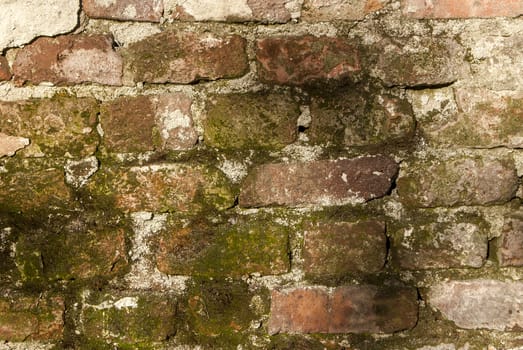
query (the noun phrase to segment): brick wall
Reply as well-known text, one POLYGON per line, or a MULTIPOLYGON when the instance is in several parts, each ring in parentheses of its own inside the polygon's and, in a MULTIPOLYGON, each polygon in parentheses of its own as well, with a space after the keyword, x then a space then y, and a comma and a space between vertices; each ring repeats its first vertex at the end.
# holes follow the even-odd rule
POLYGON ((33 1, 2 1, 0 12, 0 349, 306 349, 517 350, 523 346, 523 219, 521 180, 523 173, 523 4, 521 0, 74 0, 33 1))

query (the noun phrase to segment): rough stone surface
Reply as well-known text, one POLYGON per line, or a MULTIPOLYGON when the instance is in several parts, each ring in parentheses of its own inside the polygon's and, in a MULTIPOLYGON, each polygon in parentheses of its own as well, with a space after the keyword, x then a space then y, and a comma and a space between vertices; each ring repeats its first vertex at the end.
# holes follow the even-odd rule
POLYGON ((24 47, 17 55, 13 65, 14 81, 19 85, 29 82, 34 84, 47 83, 58 85, 68 85, 84 83, 97 83, 107 85, 120 85, 122 73, 122 60, 119 54, 112 47, 112 37, 105 35, 86 35, 80 34, 76 35, 59 36, 54 38, 43 37, 24 47))
POLYGON ((383 8, 387 0, 305 0, 303 7, 301 19, 312 22, 317 21, 346 20, 363 20, 367 14, 377 11, 383 8))
POLYGON ((441 312, 445 318, 455 323, 457 327, 468 329, 478 329, 482 328, 503 331, 519 331, 523 325, 523 303, 523 286, 521 282, 507 282, 485 279, 442 282, 432 287, 429 292, 428 301, 431 306, 441 312))
POLYGON ((218 95, 212 96, 207 103, 206 118, 204 125, 204 135, 205 143, 213 147, 238 149, 245 148, 282 148, 296 140, 297 132, 297 121, 300 114, 298 103, 289 95, 280 93, 253 93, 249 94, 240 94, 218 95))
POLYGON ((405 15, 416 18, 478 18, 501 17, 516 17, 523 14, 523 3, 518 0, 505 0, 501 1, 495 0, 463 0, 458 3, 452 0, 433 0, 429 2, 422 0, 402 0, 402 8, 405 15))
POLYGON ((264 82, 276 84, 297 85, 304 85, 327 81, 341 81, 354 78, 355 74, 361 70, 359 52, 353 44, 342 38, 319 37, 309 36, 297 36, 266 38, 258 40, 256 44, 256 57, 258 64, 258 71, 260 79, 264 82))
POLYGON ((0 15, 0 52, 5 48, 23 45, 28 43, 35 38, 41 36, 52 36, 68 32, 72 30, 76 27, 78 20, 78 13, 80 9, 80 4, 79 0, 51 0, 43 2, 37 2, 30 0, 9 0, 2 1, 0 15))
POLYGON ((358 146, 373 145, 405 141, 414 136, 415 122, 410 104, 404 99, 388 95, 381 95, 371 96, 351 89, 346 91, 323 96, 313 96, 310 111, 312 120, 307 135, 310 141, 315 144, 329 144, 351 146, 358 146))
POLYGON ((4 57, 6 56, 0 56, 0 81, 10 80, 12 76, 12 75, 7 59, 4 57))
POLYGON ((99 160, 95 156, 91 156, 86 158, 78 160, 70 160, 66 161, 64 168, 65 172, 65 180, 67 184, 71 185, 76 188, 79 188, 86 184, 88 180, 99 168, 99 160))
POLYGON ((523 266, 523 215, 520 213, 516 213, 505 218, 505 220, 501 236, 497 240, 497 246, 496 244, 497 251, 496 255, 500 266, 523 266))
POLYGON ((387 251, 386 246, 385 223, 377 221, 362 221, 358 222, 341 222, 329 223, 323 222, 312 224, 305 229, 303 254, 304 264, 304 271, 309 275, 320 277, 342 276, 357 273, 375 273, 382 269, 385 263, 387 251))
POLYGON ((335 288, 331 291, 322 287, 298 288, 272 291, 271 316, 269 320, 269 333, 273 334, 282 332, 287 333, 390 333, 411 328, 415 326, 418 316, 418 309, 416 291, 410 288, 402 287, 378 287, 371 285, 355 285, 335 288))
POLYGON ((282 164, 266 164, 258 167, 246 178, 243 184, 239 200, 240 205, 244 207, 254 207, 274 205, 285 205, 296 206, 314 204, 329 206, 351 203, 361 203, 385 195, 390 189, 398 168, 397 164, 390 158, 382 156, 370 156, 361 158, 317 161, 306 163, 282 164))
POLYGON ((470 205, 486 205, 506 202, 514 197, 518 186, 518 179, 513 162, 505 159, 496 160, 484 158, 455 157, 444 161, 440 160, 422 161, 406 164, 397 181, 397 188, 401 201, 409 206, 428 207, 470 205))
POLYGON ((420 86, 443 85, 454 82, 466 72, 465 51, 454 39, 433 37, 430 38, 415 36, 404 42, 385 39, 379 42, 375 49, 378 54, 377 65, 370 70, 388 86, 420 86))
POLYGON ((246 51, 246 40, 237 35, 221 36, 213 34, 199 34, 194 32, 181 31, 177 32, 164 32, 144 39, 130 45, 125 53, 125 82, 174 83, 188 84, 202 80, 215 80, 223 78, 234 78, 242 76, 247 72, 248 66, 246 51))
POLYGON ((176 0, 173 5, 172 14, 173 18, 188 21, 222 21, 233 22, 256 21, 272 23, 283 23, 287 22, 293 17, 290 9, 296 1, 294 0, 231 0, 227 1, 205 0, 176 0))
POLYGON ((54 341, 61 340, 63 333, 63 326, 64 300, 60 297, 44 295, 24 295, 16 293, 2 293, 0 300, 0 338, 4 341, 25 341, 29 340, 54 341))
POLYGON ((24 148, 29 145, 30 141, 29 139, 22 137, 13 136, 7 135, 3 133, 0 133, 0 158, 6 156, 13 156, 19 150, 24 148))
POLYGON ((36 157, 49 156, 62 157, 66 156, 83 157, 92 155, 96 150, 98 142, 98 136, 95 131, 98 111, 98 104, 96 100, 89 98, 77 98, 65 96, 66 97, 55 97, 51 99, 29 100, 10 102, 0 102, 0 127, 3 133, 10 136, 15 136, 22 139, 9 139, 3 138, 2 142, 4 146, 9 146, 12 153, 14 145, 28 146, 18 152, 25 157, 36 157))
POLYGON ((403 222, 404 226, 397 230, 390 228, 392 239, 392 254, 394 262, 403 269, 414 270, 475 267, 479 268, 483 265, 487 257, 488 245, 488 232, 486 224, 481 218, 475 215, 461 213, 455 216, 449 215, 445 221, 434 212, 417 211, 410 216, 414 222, 403 222))
POLYGON ((89 17, 94 18, 100 18, 122 20, 146 21, 155 22, 159 22, 163 12, 163 0, 97 0, 82 0, 82 8, 89 17))

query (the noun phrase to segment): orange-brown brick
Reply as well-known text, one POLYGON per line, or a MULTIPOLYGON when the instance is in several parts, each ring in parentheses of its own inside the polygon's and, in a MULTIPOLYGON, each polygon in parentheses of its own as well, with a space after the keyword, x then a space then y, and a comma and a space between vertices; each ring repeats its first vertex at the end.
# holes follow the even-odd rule
POLYGON ((0 56, 0 81, 2 81, 11 79, 12 75, 9 65, 5 56, 0 56))

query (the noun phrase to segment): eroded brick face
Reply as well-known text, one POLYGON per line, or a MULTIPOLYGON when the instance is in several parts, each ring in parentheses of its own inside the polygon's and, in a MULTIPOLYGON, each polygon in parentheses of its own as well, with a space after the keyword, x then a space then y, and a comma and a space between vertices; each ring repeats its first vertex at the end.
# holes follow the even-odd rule
POLYGON ((0 56, 0 81, 2 81, 9 80, 12 76, 9 65, 6 58, 4 56, 0 56))
POLYGON ((86 0, 82 2, 82 8, 90 18, 101 18, 123 20, 159 22, 163 11, 163 4, 162 0, 130 0, 105 1, 97 0, 86 0))
POLYGON ((497 0, 465 0, 458 2, 450 0, 434 0, 429 2, 422 0, 402 0, 402 8, 405 15, 416 18, 479 18, 502 17, 517 17, 523 13, 523 5, 521 1, 515 0, 495 1, 497 0))
POLYGON ((334 0, 306 0, 304 3, 301 18, 309 22, 318 21, 343 20, 363 20, 367 14, 380 10, 385 5, 386 1, 384 0, 358 0, 354 1, 334 0))

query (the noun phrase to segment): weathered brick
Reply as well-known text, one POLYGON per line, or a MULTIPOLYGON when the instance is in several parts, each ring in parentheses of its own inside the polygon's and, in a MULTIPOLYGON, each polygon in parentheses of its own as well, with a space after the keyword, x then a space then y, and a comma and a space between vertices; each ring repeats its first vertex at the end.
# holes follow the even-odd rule
POLYGON ((518 120, 523 117, 523 93, 505 91, 501 92, 488 90, 481 88, 461 88, 452 90, 452 96, 444 97, 429 92, 425 93, 414 93, 416 110, 425 116, 420 124, 425 136, 429 142, 448 147, 458 147, 491 148, 504 146, 514 148, 519 148, 523 146, 523 140, 520 136, 523 130, 518 120), (438 108, 438 98, 440 103, 456 106, 448 118, 444 117, 438 108))
POLYGON ((50 99, 28 100, 13 102, 0 102, 0 129, 5 136, 0 141, 5 148, 3 153, 10 154, 18 149, 26 148, 18 153, 26 157, 40 157, 44 156, 65 157, 85 157, 95 153, 98 142, 98 137, 96 130, 97 115, 99 110, 97 101, 90 98, 56 97, 50 99))
POLYGON ((177 211, 188 211, 200 209, 204 206, 209 206, 219 209, 225 209, 233 206, 235 197, 230 185, 223 174, 216 170, 197 165, 185 164, 155 164, 141 167, 118 167, 102 169, 93 176, 91 181, 85 187, 94 205, 110 205, 126 212, 148 211, 152 212, 177 211))
POLYGON ((355 46, 343 38, 319 37, 309 35, 305 36, 278 37, 261 39, 256 42, 256 57, 258 64, 258 72, 261 80, 268 83, 294 85, 304 85, 328 81, 341 81, 354 78, 355 74, 361 70, 359 53, 355 46))
POLYGON ((100 18, 122 20, 146 21, 155 22, 159 22, 163 12, 163 0, 114 0, 110 1, 100 0, 82 0, 82 7, 88 17, 95 18, 100 18))
POLYGON ((122 60, 119 54, 112 49, 112 37, 105 35, 80 35, 69 35, 52 38, 45 37, 39 38, 19 51, 13 64, 14 81, 19 85, 29 82, 35 84, 49 82, 58 85, 70 85, 84 83, 97 83, 107 85, 121 85, 122 69, 122 60))
POLYGON ((402 7, 403 13, 407 16, 415 18, 478 18, 501 17, 516 17, 523 14, 523 3, 518 0, 463 0, 458 3, 452 0, 433 0, 429 2, 422 0, 402 0, 402 7))
POLYGON ((317 21, 348 20, 362 20, 368 14, 379 10, 383 8, 387 0, 305 0, 302 11, 301 19, 312 22, 317 21))
POLYGON ((6 56, 0 56, 0 81, 10 80, 12 76, 12 75, 7 59, 4 57, 6 56))
POLYGON ((248 69, 248 64, 246 52, 246 40, 237 35, 221 36, 210 34, 198 34, 194 32, 182 31, 178 32, 164 32, 146 38, 138 42, 131 44, 125 52, 125 82, 174 83, 186 84, 203 80, 215 80, 223 78, 235 78, 244 75, 248 69))
POLYGON ((496 251, 497 259, 501 267, 502 266, 523 266, 523 215, 520 213, 515 213, 505 217, 502 232, 500 237, 496 239, 496 251))
POLYGON ((176 333, 176 301, 172 296, 159 294, 150 292, 146 294, 112 291, 108 293, 94 292, 84 292, 80 320, 80 333, 92 341, 109 341, 121 344, 129 344, 155 342, 163 341, 172 336, 176 333))
POLYGON ((430 288, 428 295, 428 301, 431 306, 441 312, 445 318, 452 321, 460 328, 473 329, 483 328, 504 331, 520 331, 523 326, 523 284, 519 282, 507 282, 485 279, 477 279, 475 280, 442 282, 430 288))
POLYGON ((204 123, 204 135, 205 143, 213 147, 238 149, 245 148, 282 148, 296 140, 297 132, 297 121, 300 114, 299 104, 288 95, 280 93, 250 93, 245 94, 213 95, 208 101, 206 111, 206 119, 204 123))
POLYGON ((27 295, 9 292, 11 293, 3 293, 0 299, 0 338, 4 341, 26 341, 30 340, 53 341, 61 340, 64 326, 63 322, 64 302, 61 297, 42 294, 38 295, 27 295))
POLYGON ((329 144, 351 146, 360 146, 381 144, 404 141, 409 139, 414 135, 415 125, 412 109, 407 100, 388 95, 369 96, 359 91, 349 90, 328 95, 313 97, 310 112, 312 120, 307 135, 313 144, 329 144))
POLYGON ((329 206, 351 203, 362 203, 366 201, 384 196, 390 189, 398 168, 397 164, 390 158, 383 156, 370 156, 361 158, 315 161, 307 163, 275 164, 266 164, 258 167, 245 179, 239 199, 240 205, 244 207, 254 207, 274 205, 285 205, 296 206, 312 204, 317 204, 329 206))
POLYGON ((232 0, 227 1, 205 0, 176 0, 172 12, 173 18, 188 21, 222 21, 235 22, 256 21, 272 23, 283 23, 287 22, 293 17, 290 8, 293 4, 292 0, 232 0))
POLYGON ((0 133, 0 157, 9 156, 13 156, 19 150, 24 148, 30 144, 30 140, 26 138, 22 137, 12 136, 2 133, 0 133))
POLYGON ((331 290, 321 287, 296 288, 272 292, 271 315, 269 321, 269 333, 273 334, 282 332, 287 333, 391 333, 402 330, 413 328, 416 324, 418 317, 418 310, 416 290, 412 288, 391 286, 355 285, 338 287, 331 290))
POLYGON ((388 227, 392 237, 392 245, 391 250, 394 263, 399 265, 402 269, 413 270, 473 267, 478 268, 482 266, 487 258, 488 244, 488 226, 484 220, 476 215, 464 213, 436 213, 430 210, 418 210, 409 214, 407 219, 399 223, 400 228, 388 227))
POLYGON ((252 217, 239 217, 229 220, 235 222, 219 225, 212 223, 203 223, 199 222, 189 225, 184 220, 171 222, 159 238, 159 251, 155 254, 158 270, 166 274, 214 277, 236 277, 256 273, 263 275, 275 275, 288 272, 289 266, 288 228, 271 220, 273 218, 256 215, 252 217))
POLYGON ((308 225, 305 230, 303 255, 304 263, 304 271, 309 275, 320 277, 341 276, 356 273, 373 273, 383 269, 387 253, 385 230, 385 224, 378 221, 371 220, 356 222, 335 222, 331 223, 323 222, 308 225))
POLYGON ((518 179, 513 162, 507 159, 500 159, 455 157, 447 160, 436 159, 425 161, 417 161, 406 164, 397 181, 397 189, 401 201, 409 206, 428 207, 470 205, 486 205, 506 202, 514 197, 518 186, 518 179))
POLYGON ((2 2, 2 9, 0 12, 0 45, 0 52, 9 47, 19 46, 27 43, 40 36, 53 36, 74 30, 77 25, 80 6, 80 0, 52 0, 36 3, 31 0, 18 0, 16 1, 6 1, 2 2))
POLYGON ((462 75, 466 65, 464 58, 465 50, 455 40, 447 38, 437 38, 415 37, 406 42, 397 41, 393 42, 388 39, 380 41, 375 48, 378 58, 376 65, 371 71, 388 86, 420 86, 443 85, 454 82, 462 75))

